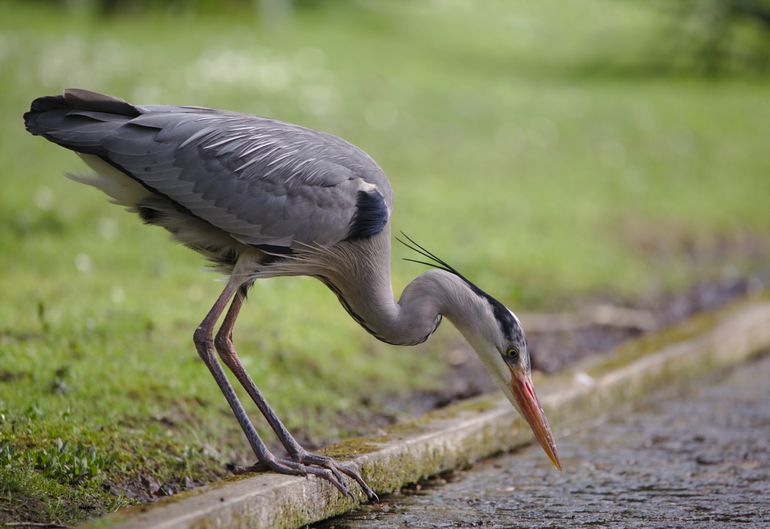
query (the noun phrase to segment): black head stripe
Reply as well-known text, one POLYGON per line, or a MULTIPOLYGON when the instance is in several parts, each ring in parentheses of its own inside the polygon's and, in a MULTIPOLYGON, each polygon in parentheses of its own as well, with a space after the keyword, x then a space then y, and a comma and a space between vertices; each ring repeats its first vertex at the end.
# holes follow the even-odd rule
POLYGON ((466 280, 466 281, 474 292, 485 299, 489 303, 492 308, 493 314, 500 328, 503 335, 508 338, 513 338, 514 329, 516 328, 515 322, 510 312, 503 304, 474 285, 466 280))

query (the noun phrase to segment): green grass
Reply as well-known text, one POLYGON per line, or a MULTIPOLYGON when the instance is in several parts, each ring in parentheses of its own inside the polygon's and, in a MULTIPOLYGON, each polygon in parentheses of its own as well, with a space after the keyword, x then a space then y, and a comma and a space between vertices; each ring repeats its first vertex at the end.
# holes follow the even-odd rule
MULTIPOLYGON (((686 73, 656 71, 660 15, 638 3, 604 0, 509 2, 498 0, 476 9, 472 3, 365 2, 299 12, 292 26, 265 30, 249 16, 212 18, 155 14, 103 20, 14 4, 0 7, 0 369, 0 517, 71 522, 108 511, 130 500, 112 493, 131 489, 143 476, 165 483, 212 480, 232 460, 248 461, 248 448, 215 385, 192 349, 191 332, 223 285, 195 254, 170 242, 167 235, 118 210, 95 191, 61 177, 84 169, 74 155, 25 133, 20 117, 33 97, 76 86, 112 93, 136 102, 205 105, 267 115, 334 132, 367 149, 389 174, 397 198, 392 226, 415 237, 515 309, 562 308, 587 295, 612 294, 634 298, 757 267, 767 255, 770 232, 770 156, 770 108, 766 79, 728 78, 706 80, 686 73)), ((258 283, 236 329, 236 342, 249 371, 290 427, 316 443, 343 436, 397 396, 442 385, 445 345, 458 339, 447 324, 431 345, 414 350, 378 344, 348 318, 325 287, 309 279, 278 279, 258 283)), ((394 286, 399 291, 421 268, 395 259, 394 286)), ((396 258, 409 255, 395 246, 396 258)))

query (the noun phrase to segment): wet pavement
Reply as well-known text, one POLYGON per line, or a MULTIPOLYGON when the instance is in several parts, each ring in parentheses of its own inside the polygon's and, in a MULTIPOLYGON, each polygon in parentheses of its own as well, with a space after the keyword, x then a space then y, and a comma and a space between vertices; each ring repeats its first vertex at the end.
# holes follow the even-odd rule
POLYGON ((532 446, 512 454, 475 465, 471 471, 452 473, 384 498, 381 504, 368 506, 347 515, 313 526, 320 529, 488 527, 492 528, 633 527, 698 528, 770 527, 770 356, 717 378, 703 379, 677 392, 661 392, 633 406, 618 410, 592 424, 584 424, 567 431, 554 424, 564 470, 561 474, 551 469, 540 447, 532 446))

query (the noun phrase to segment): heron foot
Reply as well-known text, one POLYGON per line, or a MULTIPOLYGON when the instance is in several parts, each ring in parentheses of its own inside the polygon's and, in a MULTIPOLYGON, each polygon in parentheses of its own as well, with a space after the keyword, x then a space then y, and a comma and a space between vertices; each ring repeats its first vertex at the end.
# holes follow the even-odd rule
POLYGON ((367 496, 369 500, 379 502, 378 496, 365 481, 357 470, 350 464, 339 462, 328 456, 313 454, 306 451, 296 455, 293 459, 303 464, 316 465, 330 470, 337 478, 342 479, 341 473, 346 475, 351 478, 357 483, 367 496))
POLYGON ((276 458, 272 460, 259 463, 253 467, 254 469, 267 468, 277 473, 303 476, 314 475, 326 480, 336 487, 340 492, 354 500, 356 499, 347 484, 343 474, 353 479, 361 488, 371 501, 379 502, 378 496, 364 480, 352 465, 338 462, 330 457, 311 453, 304 451, 285 458, 276 458))

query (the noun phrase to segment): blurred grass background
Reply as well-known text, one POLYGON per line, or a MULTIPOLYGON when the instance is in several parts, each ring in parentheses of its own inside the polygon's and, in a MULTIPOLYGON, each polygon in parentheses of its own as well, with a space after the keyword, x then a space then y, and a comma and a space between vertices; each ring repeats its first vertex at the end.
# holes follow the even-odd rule
MULTIPOLYGON (((24 519, 70 523, 154 493, 166 493, 221 476, 225 462, 250 460, 248 448, 221 395, 192 348, 191 333, 223 286, 195 254, 170 242, 167 234, 117 210, 96 191, 63 179, 62 173, 85 170, 75 156, 25 132, 20 116, 33 98, 74 86, 110 93, 134 102, 204 105, 269 116, 338 134, 363 148, 383 165, 397 196, 392 228, 406 231, 516 310, 566 310, 590 296, 645 300, 692 285, 767 268, 770 227, 770 112, 767 28, 761 16, 746 15, 746 5, 766 9, 766 2, 692 0, 664 3, 615 0, 538 1, 318 1, 229 2, 5 2, 0 7, 0 403, 0 520, 24 519)), ((432 343, 415 350, 378 344, 350 320, 323 286, 309 279, 278 279, 257 283, 236 330, 236 344, 251 374, 291 429, 314 445, 362 430, 371 416, 399 417, 392 404, 411 392, 437 389, 445 379, 445 356, 459 338, 446 324, 432 343)), ((394 246, 394 285, 397 292, 422 269, 398 259, 409 252, 394 246)))

